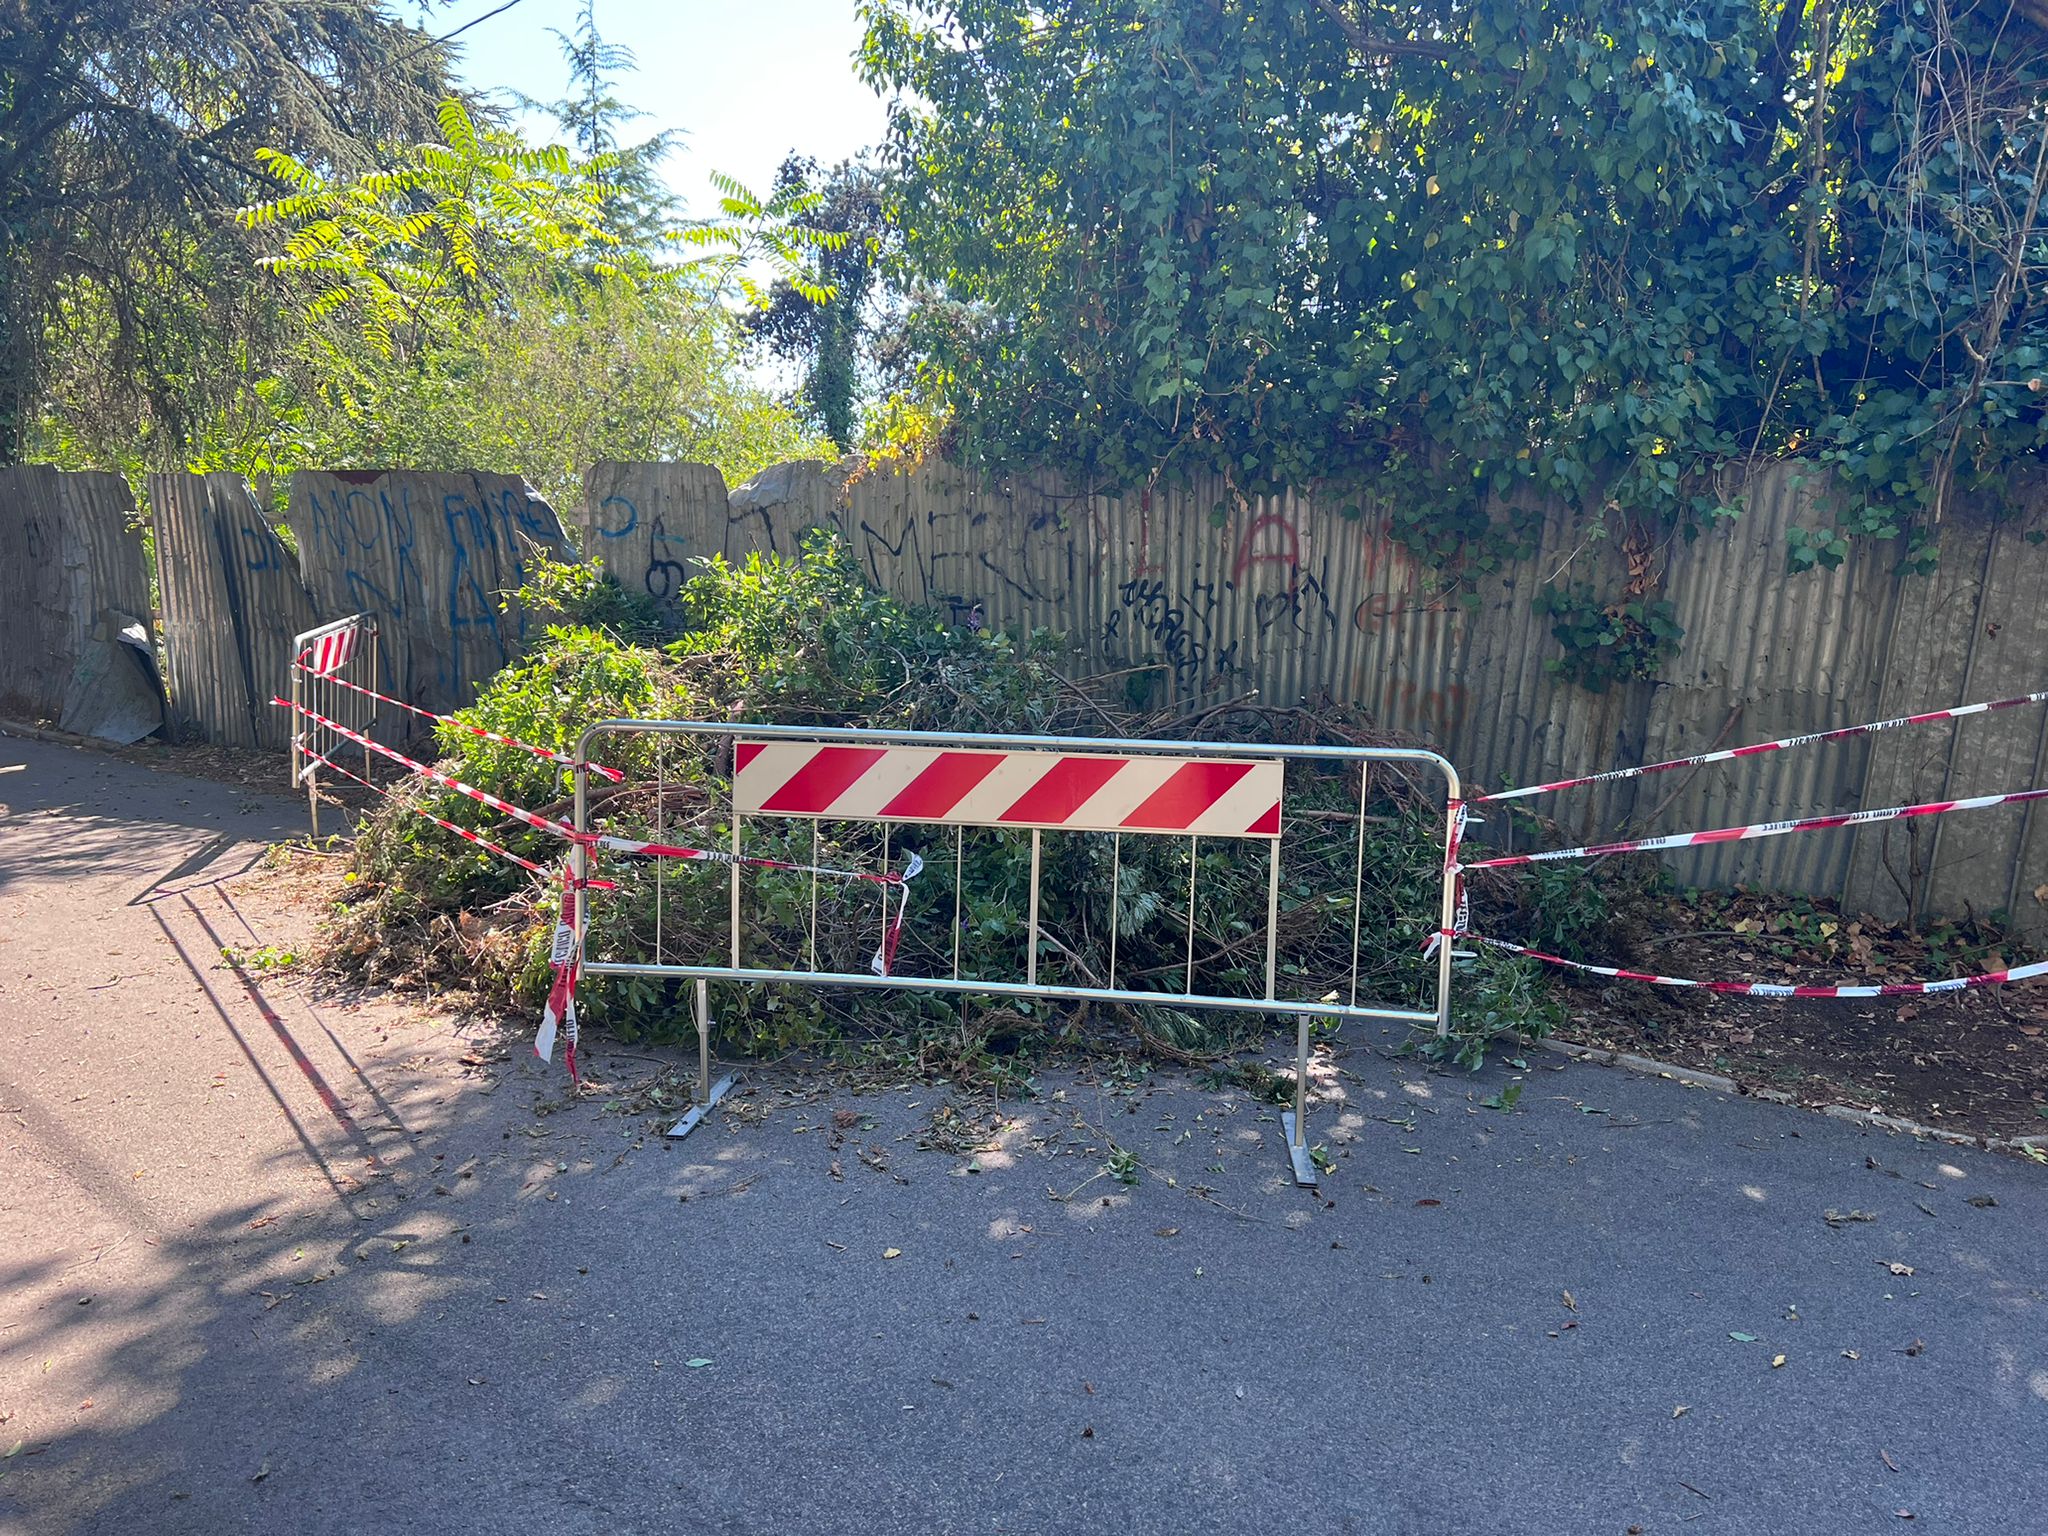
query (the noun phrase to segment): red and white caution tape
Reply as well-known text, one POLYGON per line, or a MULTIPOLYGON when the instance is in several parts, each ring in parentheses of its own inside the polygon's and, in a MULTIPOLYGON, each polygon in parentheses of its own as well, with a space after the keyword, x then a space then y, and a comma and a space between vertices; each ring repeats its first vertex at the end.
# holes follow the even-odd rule
POLYGON ((1474 803, 1505 801, 1560 790, 1769 753, 1893 729, 2004 710, 2030 704, 2048 702, 2048 691, 2036 691, 2017 697, 1954 707, 1717 751, 1635 767, 1610 770, 1588 775, 1517 788, 1473 797, 1474 803))
POLYGON ((1872 998, 1947 992, 2024 981, 2048 975, 2048 961, 1946 980, 1861 986, 1822 986, 1686 979, 1579 962, 1506 941, 1469 935, 1467 940, 1550 964, 1604 977, 1659 985, 1759 997, 1872 998))
POLYGON ((885 907, 885 928, 882 942, 871 962, 871 970, 878 976, 887 978, 891 973, 907 913, 909 882, 917 877, 924 867, 921 855, 912 852, 902 875, 893 881, 899 892, 894 920, 886 919, 886 892, 884 897, 885 907))
POLYGON ((580 1032, 575 1003, 575 991, 581 967, 581 943, 577 920, 577 898, 582 883, 574 876, 572 863, 566 863, 562 875, 563 893, 560 917, 552 939, 550 957, 554 978, 535 1040, 535 1054, 544 1062, 550 1061, 558 1032, 565 1036, 565 1064, 572 1081, 581 1082, 576 1053, 580 1032))
MULTIPOLYGON (((530 753, 540 759, 573 769, 578 766, 576 759, 564 753, 534 745, 407 702, 367 686, 311 668, 302 657, 298 668, 346 689, 391 705, 421 718, 448 725, 494 743, 530 753)), ((620 770, 590 762, 587 770, 615 783, 623 782, 625 776, 620 770)))
POLYGON ((572 842, 589 841, 587 834, 579 834, 567 824, 537 815, 395 750, 304 706, 279 698, 272 698, 273 706, 286 708, 428 778, 539 830, 551 833, 572 842))
POLYGON ((1454 917, 1451 928, 1440 928, 1425 939, 1422 948, 1425 956, 1433 956, 1440 944, 1464 934, 1469 928, 1470 915, 1469 900, 1459 856, 1469 818, 1467 802, 1453 799, 1450 803, 1443 878, 1453 882, 1455 894, 1454 917))
MULTIPOLYGON (((418 805, 402 804, 402 808, 431 822, 531 872, 546 877, 551 873, 547 868, 515 854, 475 832, 451 822, 418 805)), ((312 760, 340 775, 389 798, 390 791, 328 758, 309 753, 312 760)))
POLYGON ((1757 839, 1806 831, 1838 828, 2048 799, 2048 787, 2014 792, 1749 825, 1490 858, 1463 864, 1465 870, 1506 867, 1550 861, 1757 839))

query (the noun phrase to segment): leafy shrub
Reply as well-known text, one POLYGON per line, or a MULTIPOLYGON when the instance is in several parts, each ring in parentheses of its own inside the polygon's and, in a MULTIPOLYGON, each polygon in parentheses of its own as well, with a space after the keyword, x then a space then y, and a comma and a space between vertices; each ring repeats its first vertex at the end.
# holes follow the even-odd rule
POLYGON ((1585 590, 1545 586, 1534 600, 1537 611, 1553 618, 1552 633, 1564 650, 1563 656, 1547 660, 1545 669, 1570 679, 1595 692, 1603 692, 1615 681, 1651 679, 1665 662, 1676 655, 1684 630, 1676 621, 1676 609, 1668 601, 1640 598, 1604 603, 1585 590))
MULTIPOLYGON (((838 540, 814 534, 799 559, 709 560, 680 593, 684 632, 659 649, 583 623, 551 624, 537 650, 496 676, 461 720, 567 753, 592 721, 620 716, 1031 734, 1145 733, 1155 722, 1121 716, 1053 668, 1059 648, 1046 634, 1022 642, 954 627, 870 590, 838 540)), ((1375 768, 1361 836, 1358 767, 1301 760, 1286 768, 1286 821, 1276 921, 1279 994, 1429 1006, 1437 972, 1423 945, 1438 921, 1441 811, 1400 773, 1375 768)), ((1269 848, 1234 841, 1044 833, 1037 974, 1044 984, 1106 985, 1113 970, 1120 986, 1178 989, 1190 966, 1191 873, 1194 988, 1224 996, 1264 997, 1269 848)), ((466 798, 414 780, 363 829, 356 854, 357 896, 334 951, 361 974, 467 982, 489 999, 537 1004, 546 987, 545 942, 560 892, 400 807, 414 803, 550 868, 565 856, 561 843, 466 798)), ((1029 832, 754 819, 743 827, 746 856, 838 869, 901 870, 911 851, 923 854, 898 962, 906 972, 1013 980, 1027 973, 1029 832)), ((1028 1040, 1100 1037, 1101 1015, 1044 1002, 943 994, 716 986, 722 1039, 759 1052, 879 1035, 913 1052, 921 1066, 965 1073, 1007 1072, 1028 1040)), ((590 817, 599 830, 716 850, 733 847, 719 737, 601 737, 594 755, 628 774, 624 784, 591 783, 590 817)), ((590 953, 676 961, 728 953, 730 885, 721 865, 603 856, 589 926, 590 953)), ((747 964, 865 972, 896 894, 869 883, 750 868, 741 881, 747 964)), ((1472 965, 1453 990, 1458 1033, 1446 1055, 1474 1063, 1503 1031, 1547 1029, 1550 1017, 1526 968, 1490 959, 1472 965)), ((448 726, 440 741, 462 779, 554 817, 569 811, 568 775, 556 765, 448 726)), ((688 989, 658 978, 591 980, 585 1013, 629 1040, 691 1038, 688 989)), ((1112 1010, 1144 1046, 1177 1059, 1215 1057, 1264 1032, 1259 1014, 1193 1015, 1164 1005, 1112 1010)), ((1248 708, 1204 722, 1222 738, 1381 741, 1344 710, 1262 711, 1248 708)), ((543 573, 557 613, 609 613, 613 598, 590 577, 560 568, 543 573)), ((1598 897, 1572 888, 1541 909, 1554 932, 1600 919, 1598 897)))

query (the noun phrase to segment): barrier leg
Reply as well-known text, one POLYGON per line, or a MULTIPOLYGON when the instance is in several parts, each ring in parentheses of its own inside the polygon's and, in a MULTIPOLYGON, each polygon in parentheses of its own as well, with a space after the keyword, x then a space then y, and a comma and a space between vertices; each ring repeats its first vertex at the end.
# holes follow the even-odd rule
POLYGON ((709 1041, 710 1033, 710 1018, 708 1000, 708 981, 700 979, 695 982, 695 1009, 699 1041, 700 1068, 697 1103, 666 1133, 669 1138, 680 1138, 687 1135, 700 1124, 710 1111, 734 1086, 735 1078, 733 1074, 722 1076, 715 1085, 709 1081, 710 1061, 709 1041))
POLYGON ((1315 1188, 1320 1181, 1305 1137, 1306 1086, 1308 1074, 1310 1035, 1310 1016, 1302 1013, 1298 1018, 1296 1067, 1297 1075, 1293 1110, 1283 1112, 1282 1121, 1296 1184, 1304 1187, 1315 1188))

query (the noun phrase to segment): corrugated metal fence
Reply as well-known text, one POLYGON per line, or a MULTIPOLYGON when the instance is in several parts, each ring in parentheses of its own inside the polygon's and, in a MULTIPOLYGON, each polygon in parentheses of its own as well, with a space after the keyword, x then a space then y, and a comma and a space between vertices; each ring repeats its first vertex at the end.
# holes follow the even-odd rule
MULTIPOLYGON (((700 556, 796 550, 807 527, 839 529, 875 584, 962 624, 1064 631, 1088 662, 1106 668, 1156 663, 1158 687, 1193 705, 1255 693, 1270 704, 1335 697, 1441 747, 1477 782, 1495 788, 2048 687, 2048 501, 2018 521, 1958 515, 1941 531, 1934 575, 1903 573, 1897 548, 1861 542, 1839 569, 1788 573, 1786 529, 1828 522, 1816 475, 1798 464, 1768 465, 1747 486, 1743 512, 1691 540, 1652 546, 1550 507, 1531 556, 1459 589, 1420 565, 1373 509, 1298 493, 1240 503, 1217 483, 1113 499, 1034 474, 994 483, 949 466, 781 465, 728 492, 716 470, 698 464, 601 464, 587 476, 581 543, 631 589, 670 602, 700 556), (1532 599, 1548 584, 1668 600, 1685 632, 1679 654, 1654 678, 1592 692, 1548 666, 1563 651, 1532 599)), ((569 553, 556 515, 514 476, 369 472, 295 475, 288 499, 296 556, 239 478, 159 475, 150 482, 175 718, 209 741, 277 746, 286 724, 264 701, 283 683, 288 636, 312 623, 367 609, 379 617, 383 688, 433 709, 457 706, 521 648, 527 620, 505 601, 534 549, 569 553)), ((2048 709, 2028 709, 1631 781, 1536 804, 1586 836, 1676 831, 2039 785, 2048 771, 2048 709)), ((114 476, 0 471, 0 712, 55 720, 95 694, 122 614, 146 615, 148 589, 125 490, 114 476)), ((1673 858, 1682 880, 1821 892, 1888 917, 2007 908, 2026 927, 2048 932, 2048 816, 2020 807, 1843 832, 1709 846, 1673 858)))
POLYGON ((63 473, 43 465, 0 468, 0 717, 129 743, 157 729, 163 721, 162 693, 147 635, 151 606, 147 566, 128 485, 114 473, 63 473))
MULTIPOLYGON (((1384 518, 1296 493, 1239 504, 1217 483, 1118 499, 1078 493, 1043 475, 987 484, 947 464, 856 472, 824 464, 782 465, 717 501, 698 466, 605 465, 591 475, 592 504, 662 506, 663 559, 796 547, 806 526, 837 527, 877 585, 964 623, 1064 630, 1103 668, 1159 662, 1164 686, 1192 702, 1256 693, 1275 704, 1332 696, 1437 744, 1480 783, 1497 788, 2048 687, 2048 549, 2035 540, 2042 517, 1994 525, 1962 515, 1942 530, 1934 576, 1903 573, 1898 548, 1863 542, 1837 570, 1787 571, 1787 528, 1825 524, 1815 472, 1796 463, 1766 466, 1747 487, 1743 513, 1691 540, 1644 548, 1554 507, 1544 515, 1536 553, 1481 581, 1465 602, 1390 536, 1384 518), (1634 573, 1650 599, 1669 600, 1686 632, 1677 657, 1654 679, 1591 692, 1546 665, 1564 652, 1532 600, 1549 583, 1619 594, 1634 573)), ((1536 807, 1589 836, 1686 830, 2032 786, 2048 771, 2048 710, 2038 707, 1551 796, 1536 807)), ((1742 884, 1828 894, 1886 917, 2005 908, 2034 931, 2047 931, 2048 819, 2020 807, 1857 830, 1711 846, 1673 856, 1672 869, 1689 884, 1742 884)), ((670 587, 649 547, 586 541, 630 585, 670 587)))
MULTIPOLYGON (((533 550, 571 559, 571 548, 553 511, 519 477, 487 474, 364 471, 295 474, 289 485, 287 520, 296 550, 279 537, 273 517, 239 475, 156 474, 149 479, 173 719, 203 741, 278 749, 290 739, 291 720, 268 701, 287 688, 290 638, 322 622, 365 611, 378 621, 379 688, 427 708, 446 711, 472 700, 476 687, 520 653, 528 619, 512 599, 533 550)), ((389 713, 383 728, 398 736, 415 734, 415 721, 389 713)))

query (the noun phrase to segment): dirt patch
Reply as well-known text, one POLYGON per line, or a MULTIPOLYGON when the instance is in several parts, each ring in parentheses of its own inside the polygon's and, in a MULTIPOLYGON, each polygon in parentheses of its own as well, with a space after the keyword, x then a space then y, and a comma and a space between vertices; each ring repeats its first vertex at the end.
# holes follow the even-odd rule
MULTIPOLYGON (((1722 1074, 1749 1088, 1783 1092, 1802 1104, 1846 1103, 1970 1134, 2009 1137, 2048 1135, 2048 985, 2037 982, 1951 993, 1869 999, 1755 998, 1625 983, 1567 984, 1568 1021, 1562 1038, 1722 1074)), ((1630 967, 1690 978, 1829 985, 1866 985, 1937 979, 2003 968, 2036 958, 2035 952, 1977 925, 1942 926, 1917 935, 1864 918, 1845 918, 1822 903, 1706 893, 1664 907, 1655 937, 1636 945, 1630 967)))

